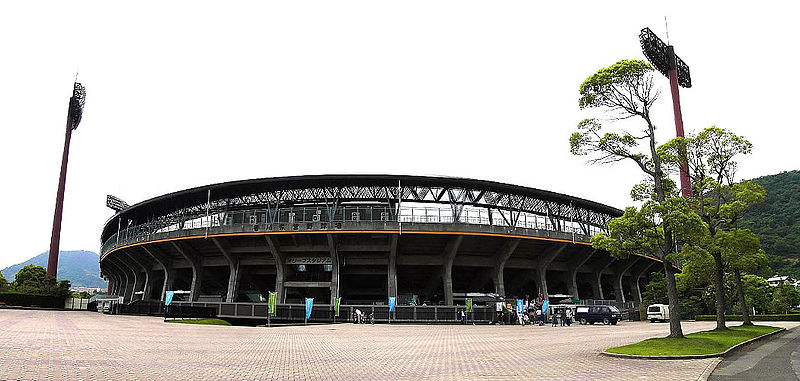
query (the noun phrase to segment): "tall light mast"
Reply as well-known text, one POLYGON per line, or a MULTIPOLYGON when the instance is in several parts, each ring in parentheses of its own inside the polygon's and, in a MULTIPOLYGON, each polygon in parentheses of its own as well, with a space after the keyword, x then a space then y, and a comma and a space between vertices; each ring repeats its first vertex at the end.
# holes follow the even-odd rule
POLYGON ((84 86, 74 81, 73 93, 70 97, 66 127, 65 141, 63 153, 54 216, 46 275, 56 277, 57 272, 60 237, 66 176, 69 151, 72 131, 76 129, 81 121, 85 100, 86 93, 84 86))
MULTIPOLYGON (((673 46, 666 44, 648 28, 643 28, 640 33, 640 43, 644 54, 653 66, 664 75, 669 78, 673 104, 674 117, 676 129, 676 135, 679 137, 684 137, 684 133, 679 94, 679 86, 687 88, 692 87, 690 73, 688 65, 675 54, 673 46)), ((692 192, 686 159, 686 152, 681 152, 683 161, 680 168, 680 180, 682 196, 688 198, 692 196, 692 192)))

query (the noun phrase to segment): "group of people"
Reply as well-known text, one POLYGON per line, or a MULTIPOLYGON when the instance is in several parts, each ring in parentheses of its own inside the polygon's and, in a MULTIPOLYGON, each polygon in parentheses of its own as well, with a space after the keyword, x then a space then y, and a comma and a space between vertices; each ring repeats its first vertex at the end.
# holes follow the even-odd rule
POLYGON ((571 326, 572 321, 573 317, 573 313, 571 308, 562 308, 558 313, 554 313, 552 317, 552 326, 554 327, 559 325, 562 326, 571 326))
POLYGON ((513 303, 496 302, 496 308, 495 323, 500 324, 515 324, 526 325, 530 324, 542 326, 546 324, 547 314, 549 309, 553 326, 570 326, 574 317, 574 312, 572 308, 561 306, 549 306, 545 304, 541 295, 528 303, 527 297, 523 303, 515 299, 513 303))

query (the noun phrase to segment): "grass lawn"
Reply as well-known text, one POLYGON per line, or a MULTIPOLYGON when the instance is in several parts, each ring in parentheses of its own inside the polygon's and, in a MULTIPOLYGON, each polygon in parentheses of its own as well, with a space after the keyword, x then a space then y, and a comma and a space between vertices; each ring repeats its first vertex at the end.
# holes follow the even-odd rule
POLYGON ((713 354, 722 352, 735 345, 761 335, 779 330, 780 328, 756 325, 757 326, 736 326, 723 330, 715 330, 705 331, 689 334, 682 338, 659 338, 649 339, 633 344, 608 349, 607 352, 621 354, 656 356, 713 354))
POLYGON ((213 325, 231 326, 232 324, 224 320, 218 319, 204 319, 194 320, 189 319, 185 320, 167 320, 167 322, 172 323, 194 324, 213 325))

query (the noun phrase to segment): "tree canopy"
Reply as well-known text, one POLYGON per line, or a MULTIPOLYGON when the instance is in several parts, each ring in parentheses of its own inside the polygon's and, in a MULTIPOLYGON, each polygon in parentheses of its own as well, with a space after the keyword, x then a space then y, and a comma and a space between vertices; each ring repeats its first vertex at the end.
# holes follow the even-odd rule
POLYGON ((55 277, 46 275, 46 271, 43 266, 31 265, 26 265, 15 274, 15 279, 10 286, 10 291, 21 293, 46 295, 50 295, 64 297, 70 295, 70 282, 67 280, 56 281, 55 277))

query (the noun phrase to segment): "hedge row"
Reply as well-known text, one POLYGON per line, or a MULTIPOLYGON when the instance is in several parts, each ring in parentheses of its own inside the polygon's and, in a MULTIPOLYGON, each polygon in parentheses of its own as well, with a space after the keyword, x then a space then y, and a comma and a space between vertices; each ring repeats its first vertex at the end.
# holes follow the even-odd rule
MULTIPOLYGON (((770 314, 766 315, 750 315, 750 321, 800 321, 800 314, 770 314)), ((716 321, 716 315, 696 315, 694 320, 701 321, 716 321)), ((742 315, 725 315, 726 320, 737 321, 742 321, 742 315)))
POLYGON ((33 306, 51 308, 64 308, 65 298, 56 296, 32 294, 12 293, 0 293, 0 302, 4 302, 6 305, 13 306, 33 306))

